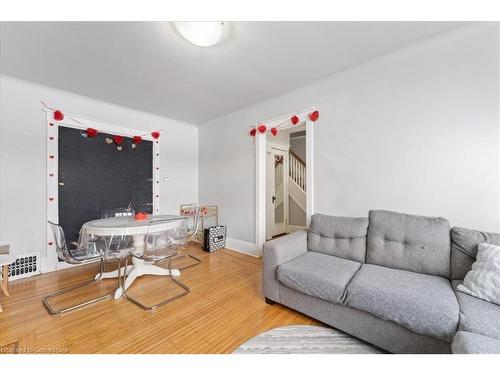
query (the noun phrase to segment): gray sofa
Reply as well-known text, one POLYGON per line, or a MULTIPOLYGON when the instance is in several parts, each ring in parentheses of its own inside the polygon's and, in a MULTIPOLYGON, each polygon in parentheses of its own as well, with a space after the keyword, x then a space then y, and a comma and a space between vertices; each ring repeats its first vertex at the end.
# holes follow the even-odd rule
POLYGON ((369 218, 338 217, 314 214, 308 231, 299 231, 265 243, 263 249, 263 290, 267 302, 285 305, 388 351, 394 353, 500 353, 500 306, 457 291, 456 286, 461 282, 475 260, 478 243, 485 242, 500 245, 500 235, 461 228, 450 228, 449 222, 444 218, 419 216, 379 210, 369 212, 369 218))

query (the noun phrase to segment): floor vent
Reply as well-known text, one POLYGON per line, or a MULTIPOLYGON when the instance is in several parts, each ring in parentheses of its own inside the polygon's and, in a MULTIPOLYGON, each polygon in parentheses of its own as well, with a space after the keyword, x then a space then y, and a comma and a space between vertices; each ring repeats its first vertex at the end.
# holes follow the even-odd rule
POLYGON ((14 280, 31 276, 36 275, 40 273, 40 253, 32 253, 30 254, 24 254, 18 257, 15 262, 11 263, 9 266, 9 280, 14 280))

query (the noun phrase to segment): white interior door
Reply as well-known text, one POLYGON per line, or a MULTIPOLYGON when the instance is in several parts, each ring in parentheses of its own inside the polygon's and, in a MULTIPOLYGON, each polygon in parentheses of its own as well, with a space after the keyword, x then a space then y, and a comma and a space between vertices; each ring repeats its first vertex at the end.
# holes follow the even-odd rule
POLYGON ((266 160, 266 175, 267 179, 266 194, 266 212, 267 210, 266 234, 267 240, 277 235, 282 234, 287 232, 288 214, 288 151, 271 147, 267 149, 266 160))

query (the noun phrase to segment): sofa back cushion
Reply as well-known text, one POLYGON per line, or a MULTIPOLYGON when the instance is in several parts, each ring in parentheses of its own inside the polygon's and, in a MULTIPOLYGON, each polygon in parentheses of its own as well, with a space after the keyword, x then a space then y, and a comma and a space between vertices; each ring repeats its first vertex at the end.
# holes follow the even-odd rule
POLYGON ((369 224, 367 240, 367 253, 366 262, 387 267, 450 278, 450 226, 448 220, 440 217, 429 217, 405 214, 381 210, 369 211, 369 224))
POLYGON ((465 276, 471 269, 473 263, 475 262, 479 243, 489 243, 495 245, 500 246, 500 234, 498 233, 483 232, 459 227, 453 227, 451 230, 451 280, 463 280, 465 276))
POLYGON ((366 239, 368 223, 368 219, 360 217, 346 217, 332 216, 320 214, 314 214, 311 219, 311 222, 308 233, 308 250, 325 254, 331 255, 364 263, 366 252, 366 239))

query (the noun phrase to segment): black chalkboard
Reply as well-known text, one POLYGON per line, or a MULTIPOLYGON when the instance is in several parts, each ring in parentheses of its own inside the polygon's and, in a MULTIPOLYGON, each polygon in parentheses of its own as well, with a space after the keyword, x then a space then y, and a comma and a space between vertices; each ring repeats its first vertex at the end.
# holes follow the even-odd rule
POLYGON ((58 143, 59 153, 59 222, 64 231, 67 241, 76 241, 82 224, 90 220, 100 218, 103 210, 126 207, 131 203, 133 209, 152 213, 153 187, 152 183, 153 169, 153 145, 151 141, 144 141, 132 149, 132 139, 124 137, 121 151, 117 150, 117 145, 106 143, 106 138, 112 138, 112 135, 99 133, 96 137, 90 138, 83 137, 81 130, 60 126, 58 143))

